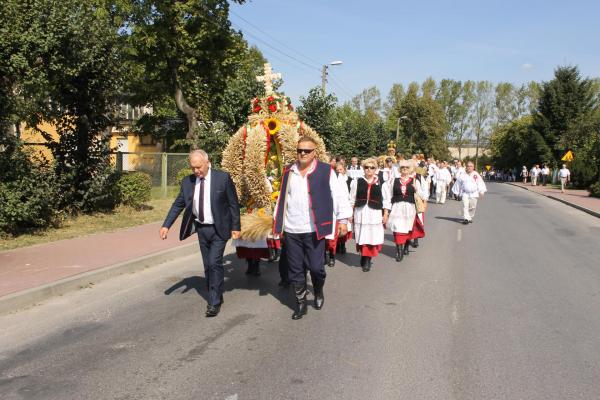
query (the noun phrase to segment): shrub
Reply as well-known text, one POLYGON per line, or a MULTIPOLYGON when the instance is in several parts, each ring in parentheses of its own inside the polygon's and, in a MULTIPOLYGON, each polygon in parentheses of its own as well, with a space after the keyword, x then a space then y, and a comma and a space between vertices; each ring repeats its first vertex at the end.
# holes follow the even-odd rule
POLYGON ((571 181, 574 186, 578 188, 586 188, 590 185, 597 179, 598 173, 598 167, 584 157, 580 157, 575 158, 572 163, 570 168, 571 172, 571 181))
POLYGON ((121 195, 118 183, 120 177, 120 173, 116 172, 109 167, 106 167, 98 172, 85 186, 87 189, 83 195, 80 202, 74 204, 77 204, 73 211, 81 210, 82 212, 91 213, 98 211, 109 211, 114 209, 121 201, 121 195))
POLYGON ((600 198, 600 182, 595 182, 597 183, 592 184, 589 189, 590 195, 591 197, 595 197, 600 198))
POLYGON ((0 232, 14 235, 59 225, 61 213, 59 209, 58 192, 52 172, 43 170, 37 171, 33 170, 16 180, 0 183, 0 232))
POLYGON ((61 213, 59 209, 60 198, 55 175, 49 167, 39 160, 34 160, 15 140, 8 141, 4 150, 0 154, 0 207, 0 233, 15 235, 45 228, 51 225, 59 225, 61 213))
POLYGON ((150 200, 151 196, 152 183, 151 176, 143 172, 138 171, 134 172, 125 172, 120 177, 117 184, 119 192, 121 203, 136 208, 140 208, 142 204, 150 200))
POLYGON ((187 167, 178 171, 177 176, 177 181, 178 185, 181 185, 182 180, 186 177, 194 173, 192 171, 189 167, 187 167))

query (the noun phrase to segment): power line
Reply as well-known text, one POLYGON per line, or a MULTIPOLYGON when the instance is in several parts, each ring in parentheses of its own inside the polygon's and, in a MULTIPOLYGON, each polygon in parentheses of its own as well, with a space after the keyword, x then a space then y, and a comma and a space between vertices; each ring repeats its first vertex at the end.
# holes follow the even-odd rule
POLYGON ((303 65, 312 69, 320 70, 319 68, 309 64, 295 57, 290 55, 283 51, 272 45, 255 35, 251 33, 246 30, 245 33, 244 30, 239 25, 231 23, 239 29, 244 33, 254 38, 256 40, 262 43, 270 48, 287 57, 303 65))
MULTIPOLYGON (((285 43, 282 42, 267 32, 263 30, 246 19, 237 14, 230 10, 230 14, 234 15, 249 25, 265 35, 275 42, 281 45, 286 49, 291 51, 304 58, 316 64, 316 65, 320 65, 321 63, 303 54, 298 51, 291 48, 285 43)), ((314 66, 312 67, 319 68, 314 66)))

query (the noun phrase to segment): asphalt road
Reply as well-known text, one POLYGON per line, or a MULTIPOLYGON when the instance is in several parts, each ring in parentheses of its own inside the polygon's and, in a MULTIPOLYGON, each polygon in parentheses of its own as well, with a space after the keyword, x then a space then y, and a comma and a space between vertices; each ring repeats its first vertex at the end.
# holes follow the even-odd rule
POLYGON ((444 206, 431 203, 426 222, 427 238, 401 263, 394 262, 390 241, 368 274, 361 271, 355 252, 342 256, 335 268, 328 270, 325 307, 320 312, 311 308, 304 319, 293 322, 290 293, 279 289, 276 265, 262 264, 263 277, 245 277, 242 263, 228 255, 225 303, 218 318, 205 319, 204 283, 198 255, 118 278, 52 300, 36 307, 0 318, 0 399, 375 399, 600 399, 600 220, 542 196, 503 184, 489 184, 489 194, 481 202, 473 225, 458 224, 460 202, 450 201, 444 206))

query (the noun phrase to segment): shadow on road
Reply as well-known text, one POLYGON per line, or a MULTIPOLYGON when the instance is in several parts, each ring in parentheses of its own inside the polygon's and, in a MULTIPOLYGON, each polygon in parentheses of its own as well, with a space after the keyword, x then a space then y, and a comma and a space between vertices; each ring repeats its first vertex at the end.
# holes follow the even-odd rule
MULTIPOLYGON (((294 310, 294 303, 289 289, 282 288, 277 285, 279 281, 278 262, 269 263, 265 261, 261 261, 261 276, 249 276, 245 275, 246 265, 246 261, 237 258, 236 254, 230 254, 224 257, 225 288, 225 292, 229 292, 237 290, 249 290, 258 292, 259 296, 271 295, 275 298, 282 304, 294 310)), ((193 291, 207 301, 208 297, 207 280, 202 276, 194 275, 182 279, 164 291, 164 295, 170 295, 176 291, 181 294, 193 291)), ((199 269, 201 268, 199 260, 199 269)))
POLYGON ((434 218, 438 219, 450 221, 462 224, 463 220, 462 218, 449 217, 437 216, 434 218))

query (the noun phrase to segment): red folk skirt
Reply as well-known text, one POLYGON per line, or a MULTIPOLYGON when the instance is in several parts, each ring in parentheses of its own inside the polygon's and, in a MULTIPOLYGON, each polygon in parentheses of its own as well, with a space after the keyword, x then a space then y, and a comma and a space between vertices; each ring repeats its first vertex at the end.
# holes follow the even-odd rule
POLYGON ((415 219, 412 230, 410 232, 406 233, 393 232, 394 237, 394 241, 396 245, 404 245, 407 241, 415 239, 424 237, 425 233, 423 224, 418 216, 415 216, 415 219))
POLYGON ((377 257, 382 248, 382 244, 378 244, 380 245, 356 245, 356 248, 358 252, 360 252, 361 256, 372 257, 370 258, 377 257))

